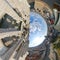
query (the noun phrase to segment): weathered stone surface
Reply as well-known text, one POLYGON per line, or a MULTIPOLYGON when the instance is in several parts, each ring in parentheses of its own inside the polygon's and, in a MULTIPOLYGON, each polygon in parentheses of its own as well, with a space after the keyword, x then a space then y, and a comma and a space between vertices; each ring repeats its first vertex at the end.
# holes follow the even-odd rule
MULTIPOLYGON (((18 23, 19 25, 16 25, 19 27, 20 25, 21 28, 20 32, 18 28, 18 31, 14 26, 13 30, 11 27, 9 27, 6 29, 3 28, 3 25, 2 28, 4 29, 0 29, 0 49, 1 47, 0 51, 0 58, 2 60, 25 60, 26 55, 27 57, 28 51, 27 53, 28 48, 28 44, 27 39, 28 41, 28 34, 29 22, 30 14, 29 16, 30 12, 30 8, 28 3, 27 0, 21 1, 23 0, 0 0, 0 19, 3 20, 3 19, 6 20, 4 23, 6 23, 7 20, 8 23, 14 24, 14 22, 18 23), (7 41, 6 40, 5 45, 4 45, 2 38, 4 39, 5 37, 9 38, 7 37, 12 37, 13 36, 19 36, 19 39, 18 40, 14 39, 14 42, 13 39, 11 41, 7 41), (3 51, 5 52, 2 52, 2 50, 1 52, 2 48, 4 48, 3 51), (20 24, 21 20, 22 22, 21 27, 20 24), (11 17, 13 19, 8 19, 11 17), (14 58, 14 57, 16 54, 17 56, 14 58), (8 45, 10 45, 11 44, 10 48, 8 45), (3 47, 8 47, 7 48, 6 50, 6 48, 3 47), (11 43, 13 42, 13 44, 11 43), (10 16, 7 16, 8 15, 10 16), (10 28, 12 29, 9 29, 10 28)), ((1 24, 1 20, 0 22, 1 24)))
MULTIPOLYGON (((21 15, 24 19, 25 20, 29 20, 30 12, 30 7, 28 3, 27 4, 27 0, 22 1, 24 0, 7 0, 9 3, 13 8, 18 10, 21 15)), ((27 22, 28 24, 28 21, 27 22)))
POLYGON ((36 12, 40 13, 43 17, 47 17, 47 13, 46 15, 47 12, 51 14, 52 16, 52 11, 50 7, 49 8, 48 4, 45 3, 45 2, 37 0, 35 0, 35 4, 34 9, 35 7, 36 12), (46 13, 44 13, 45 10, 46 13))
POLYGON ((0 12, 1 10, 0 15, 0 20, 4 14, 7 14, 11 16, 16 20, 17 20, 18 23, 20 20, 21 19, 11 7, 12 6, 8 6, 10 5, 4 0, 0 0, 0 12))

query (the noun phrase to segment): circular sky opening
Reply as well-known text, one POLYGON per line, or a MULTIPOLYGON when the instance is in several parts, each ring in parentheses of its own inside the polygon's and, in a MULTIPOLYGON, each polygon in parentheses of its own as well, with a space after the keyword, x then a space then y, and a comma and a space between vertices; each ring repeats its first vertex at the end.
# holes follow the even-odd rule
POLYGON ((32 47, 40 46, 38 45, 42 44, 45 39, 45 36, 47 36, 47 24, 43 17, 39 14, 35 12, 30 12, 30 26, 29 31, 30 29, 29 34, 29 45, 30 49, 32 47))

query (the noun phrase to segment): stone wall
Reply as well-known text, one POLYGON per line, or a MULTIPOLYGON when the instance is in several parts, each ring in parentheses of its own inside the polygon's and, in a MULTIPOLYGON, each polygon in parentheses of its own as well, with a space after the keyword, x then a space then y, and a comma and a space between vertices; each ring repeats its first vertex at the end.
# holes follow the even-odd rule
MULTIPOLYGON (((19 25, 18 27, 20 26, 20 22, 22 22, 22 24, 21 24, 22 26, 21 26, 21 30, 18 29, 19 30, 13 31, 11 30, 11 31, 6 31, 6 29, 5 29, 5 32, 2 32, 0 31, 0 52, 1 52, 0 54, 0 58, 1 60, 25 60, 25 58, 27 55, 29 53, 27 51, 28 50, 28 41, 27 40, 28 40, 28 28, 29 28, 29 19, 30 19, 30 7, 28 3, 27 0, 25 0, 23 1, 23 0, 0 0, 0 20, 3 20, 2 17, 4 18, 5 14, 6 14, 10 16, 13 18, 12 21, 14 20, 14 21, 16 21, 16 23, 18 23, 19 25), (5 46, 3 40, 5 37, 8 37, 8 38, 13 36, 18 36, 19 37, 19 39, 17 38, 16 42, 15 40, 14 41, 11 39, 13 41, 13 44, 11 45, 11 47, 8 47, 6 45, 5 46), (1 51, 3 50, 4 51, 4 54, 1 51), (15 58, 14 57, 16 54, 17 56, 15 58), (7 49, 4 48, 7 47, 7 49), (22 54, 22 57, 21 57, 22 54), (19 15, 19 14, 21 14, 19 15), (3 55, 1 56, 1 55, 3 55), (21 16, 20 16, 21 15, 21 16), (5 49, 5 50, 4 50, 5 49), (16 59, 15 58, 16 58, 16 59)), ((5 40, 4 41, 7 42, 8 45, 8 42, 9 42, 10 45, 10 42, 8 41, 8 42, 5 40)), ((10 20, 7 21, 7 22, 10 22, 10 20)), ((14 22, 11 23, 14 24, 14 22)), ((9 27, 7 29, 9 29, 9 27)), ((10 27, 12 29, 12 28, 10 27)), ((7 17, 8 17, 8 16, 7 17)), ((6 17, 5 17, 6 18, 6 17)), ((6 20, 6 19, 5 20, 6 20)), ((6 22, 5 22, 6 23, 6 22)), ((7 39, 8 40, 8 39, 7 39)))
POLYGON ((18 10, 21 15, 24 19, 25 20, 29 20, 30 12, 30 7, 28 3, 27 4, 27 0, 21 1, 23 0, 7 0, 9 3, 13 8, 18 10))

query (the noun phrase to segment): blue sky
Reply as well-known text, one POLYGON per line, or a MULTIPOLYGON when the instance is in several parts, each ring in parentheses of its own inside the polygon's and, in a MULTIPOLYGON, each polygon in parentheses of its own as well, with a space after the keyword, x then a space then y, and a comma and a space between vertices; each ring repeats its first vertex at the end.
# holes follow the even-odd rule
POLYGON ((34 47, 39 45, 44 41, 45 37, 47 34, 47 25, 43 17, 37 13, 33 12, 31 12, 30 15, 30 27, 29 40, 29 47, 34 47))

